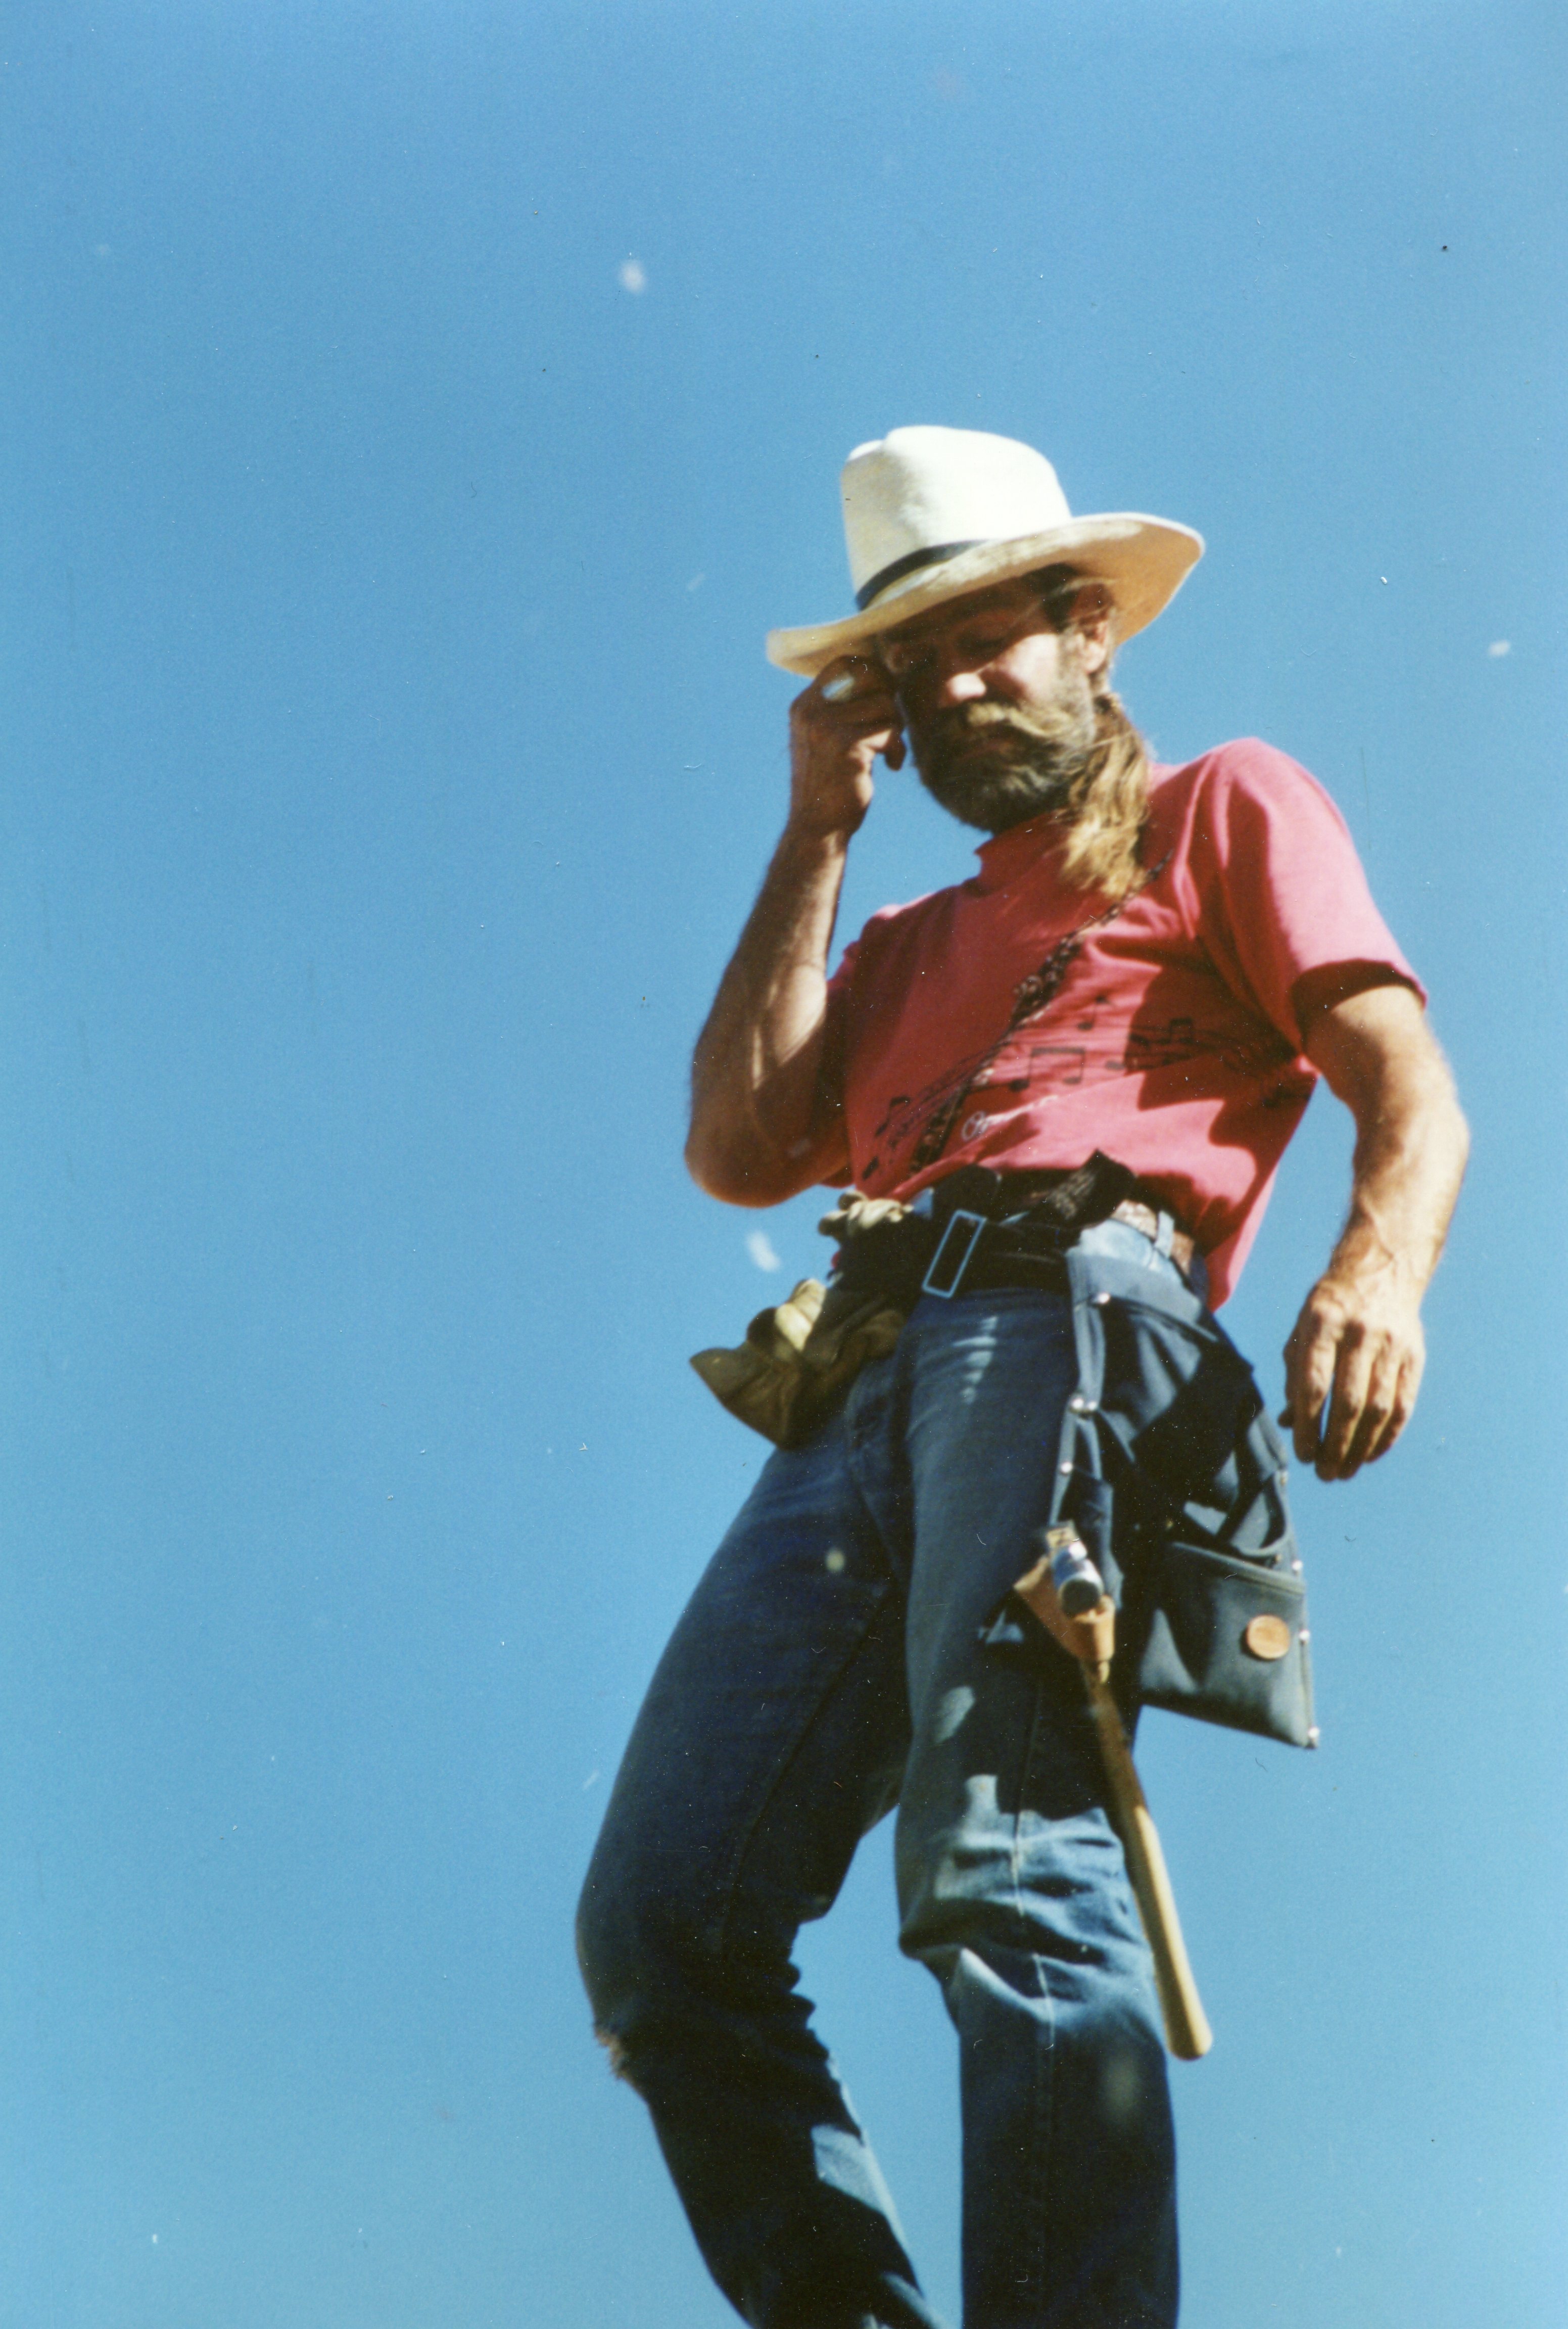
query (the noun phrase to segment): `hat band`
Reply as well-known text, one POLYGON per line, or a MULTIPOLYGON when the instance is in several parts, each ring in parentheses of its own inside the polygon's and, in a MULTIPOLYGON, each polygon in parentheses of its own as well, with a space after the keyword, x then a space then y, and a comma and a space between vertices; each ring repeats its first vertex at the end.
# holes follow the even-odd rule
POLYGON ((858 610, 863 611, 893 582, 921 568, 950 559, 962 552, 980 546, 990 537, 949 542, 915 551, 885 566, 855 593, 858 610))

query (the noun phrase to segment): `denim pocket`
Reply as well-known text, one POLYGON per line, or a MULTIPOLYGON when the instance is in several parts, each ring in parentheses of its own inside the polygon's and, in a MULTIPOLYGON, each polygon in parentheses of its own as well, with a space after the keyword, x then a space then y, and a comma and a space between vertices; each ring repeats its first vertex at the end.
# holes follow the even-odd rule
POLYGON ((1294 1542, 1287 1533, 1279 1544, 1249 1558, 1171 1534, 1150 1556, 1152 1609, 1139 1665, 1138 1692, 1142 1702, 1306 1748, 1316 1745, 1304 1586, 1286 1560, 1294 1542))

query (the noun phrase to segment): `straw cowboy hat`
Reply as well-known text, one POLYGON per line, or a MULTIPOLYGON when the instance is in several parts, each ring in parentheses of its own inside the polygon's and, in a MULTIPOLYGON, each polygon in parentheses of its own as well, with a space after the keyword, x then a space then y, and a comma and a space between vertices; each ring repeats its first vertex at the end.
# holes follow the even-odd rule
POLYGON ((812 678, 830 662, 873 636, 947 601, 1058 562, 1068 563, 1107 585, 1114 600, 1114 636, 1122 641, 1158 617, 1204 551, 1202 537, 1186 526, 1133 513, 1073 517, 1052 466, 1042 455, 1020 442, 989 433, 915 425, 855 448, 844 467, 841 484, 845 530, 858 613, 832 623, 770 632, 765 646, 769 659, 784 669, 812 678))

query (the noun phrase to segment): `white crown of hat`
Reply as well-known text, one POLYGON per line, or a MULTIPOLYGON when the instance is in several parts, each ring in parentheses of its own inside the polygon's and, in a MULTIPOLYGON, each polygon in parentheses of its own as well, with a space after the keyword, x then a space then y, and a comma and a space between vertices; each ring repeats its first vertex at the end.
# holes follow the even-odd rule
POLYGON ((1069 562, 1110 586, 1118 638, 1125 638, 1160 613, 1203 551, 1202 538, 1188 528, 1130 512, 1075 519, 1051 462, 1028 445, 991 433, 912 425, 856 448, 843 467, 841 486, 845 533, 858 614, 834 623, 769 634, 768 655, 784 667, 811 674, 859 641, 945 600, 1004 580, 1047 563, 1069 562))
POLYGON ((985 542, 1042 533, 1070 523, 1072 514, 1053 467, 1043 455, 1019 441, 977 431, 919 426, 900 429, 853 449, 842 469, 841 490, 846 542, 857 605, 863 609, 902 575, 985 542))

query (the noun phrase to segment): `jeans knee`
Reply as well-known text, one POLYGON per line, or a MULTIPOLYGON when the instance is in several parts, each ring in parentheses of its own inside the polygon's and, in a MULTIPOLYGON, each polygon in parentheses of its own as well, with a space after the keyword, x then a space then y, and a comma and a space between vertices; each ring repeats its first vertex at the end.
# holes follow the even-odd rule
POLYGON ((615 1886, 591 1867, 577 1905, 575 1931, 578 1966, 596 2027, 602 2030, 624 1997, 634 1978, 635 1958, 624 1907, 615 1886))
POLYGON ((621 2072, 620 2049, 634 2045, 643 2030, 664 2019, 681 1997, 706 1985, 712 1950, 704 1945, 699 1917, 671 1879, 676 1872, 648 1867, 631 1853, 600 1850, 590 1867, 578 1904, 576 1930, 578 1962, 598 2037, 611 2051, 614 2065, 621 2072))
POLYGON ((576 1943, 578 1966, 590 2006, 595 2038, 605 2047, 612 2074, 620 2079, 629 2076, 626 2035, 636 2022, 636 1962, 610 1888, 597 1881, 591 1871, 579 1900, 576 1921, 576 1943))

